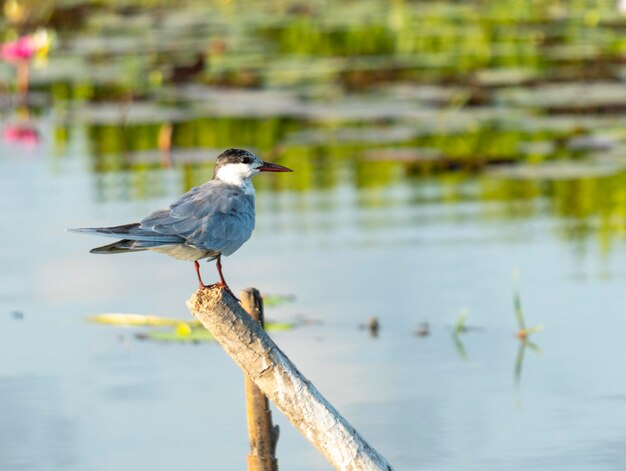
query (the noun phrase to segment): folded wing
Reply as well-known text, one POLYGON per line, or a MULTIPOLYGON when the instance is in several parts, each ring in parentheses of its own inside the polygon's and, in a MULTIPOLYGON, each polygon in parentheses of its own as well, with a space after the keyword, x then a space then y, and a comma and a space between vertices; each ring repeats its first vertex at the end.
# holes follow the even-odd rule
POLYGON ((204 185, 194 188, 174 203, 166 210, 157 211, 140 221, 140 229, 160 234, 166 237, 171 237, 175 236, 183 238, 185 244, 202 249, 210 250, 229 255, 235 251, 246 241, 250 238, 255 225, 254 210, 254 196, 245 194, 240 187, 213 180, 204 185))
POLYGON ((69 229, 75 232, 91 233, 123 239, 115 243, 93 249, 93 253, 118 253, 155 248, 167 245, 180 244, 225 255, 230 255, 249 239, 254 228, 254 196, 245 194, 240 187, 213 180, 189 191, 168 208, 156 211, 137 223, 101 228, 69 229))

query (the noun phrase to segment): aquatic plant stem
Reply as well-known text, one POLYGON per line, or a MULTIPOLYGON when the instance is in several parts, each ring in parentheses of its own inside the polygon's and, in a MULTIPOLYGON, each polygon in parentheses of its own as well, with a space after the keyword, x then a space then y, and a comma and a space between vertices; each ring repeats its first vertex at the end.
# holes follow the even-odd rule
POLYGON ((17 71, 17 90, 19 94, 25 95, 29 92, 30 70, 30 64, 28 60, 19 60, 16 65, 17 71))
POLYGON ((215 338, 234 361, 300 432, 308 440, 319 450, 336 469, 348 471, 392 471, 391 465, 372 447, 362 437, 319 392, 311 382, 307 380, 260 326, 245 311, 223 288, 199 289, 186 303, 192 313, 215 338))

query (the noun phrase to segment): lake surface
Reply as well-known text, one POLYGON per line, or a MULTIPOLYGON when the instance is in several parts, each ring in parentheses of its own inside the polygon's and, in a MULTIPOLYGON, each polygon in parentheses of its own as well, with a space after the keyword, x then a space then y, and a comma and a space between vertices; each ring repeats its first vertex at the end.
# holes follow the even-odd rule
MULTIPOLYGON (((189 344, 142 341, 134 335, 149 330, 89 324, 85 317, 100 313, 137 313, 190 319, 184 303, 197 286, 193 265, 148 252, 105 258, 87 252, 107 240, 67 233, 64 228, 128 223, 170 203, 187 189, 210 178, 215 155, 227 147, 247 147, 269 160, 294 168, 295 174, 257 176, 257 227, 251 240, 223 263, 226 277, 234 292, 253 285, 264 293, 295 296, 294 301, 265 309, 267 319, 313 323, 270 334, 296 365, 397 470, 617 470, 626 467, 626 350, 623 339, 626 328, 626 178, 625 87, 620 77, 625 23, 606 1, 593 10, 511 12, 519 27, 507 29, 509 18, 495 5, 426 4, 430 27, 412 33, 419 7, 399 1, 381 24, 365 21, 385 9, 386 2, 339 2, 335 9, 296 10, 272 22, 253 8, 239 19, 230 3, 224 1, 204 27, 189 13, 206 14, 202 5, 165 13, 158 31, 172 40, 151 42, 152 9, 140 14, 106 8, 73 30, 61 25, 47 66, 33 71, 29 105, 3 100, 2 127, 29 125, 39 137, 0 140, 0 191, 3 219, 0 246, 0 470, 244 469, 248 449, 242 374, 216 343, 189 344), (200 39, 226 42, 225 53, 187 84, 139 81, 171 61, 189 62, 200 39), (527 344, 519 340, 513 299, 517 289, 528 326, 543 325, 527 344), (374 316, 382 325, 376 338, 360 327, 374 316), (464 311, 468 330, 454 336, 454 326, 464 311), (484 49, 459 49, 471 37, 484 49), (390 75, 365 73, 383 69, 392 64, 390 75), (171 131, 169 150, 158 142, 171 131), (429 335, 416 335, 426 322, 429 335)), ((323 470, 330 466, 275 410, 281 431, 277 452, 280 469, 323 470)), ((218 279, 213 263, 201 264, 205 281, 218 279)), ((13 69, 2 68, 10 92, 13 69)))

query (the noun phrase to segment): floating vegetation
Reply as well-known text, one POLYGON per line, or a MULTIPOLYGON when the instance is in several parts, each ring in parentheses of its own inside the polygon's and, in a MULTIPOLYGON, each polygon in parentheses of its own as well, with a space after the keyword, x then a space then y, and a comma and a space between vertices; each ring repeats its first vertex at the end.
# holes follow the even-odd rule
POLYGON ((543 331, 543 325, 536 325, 531 327, 527 327, 523 310, 521 304, 521 298, 519 288, 519 274, 516 270, 514 274, 514 297, 513 301, 514 307, 514 312, 518 328, 516 335, 520 342, 514 368, 514 376, 517 383, 520 383, 526 348, 529 348, 537 353, 541 353, 541 348, 530 340, 530 335, 543 331))
POLYGON ((293 295, 269 294, 263 294, 263 301, 264 307, 274 307, 279 306, 285 304, 294 302, 296 298, 293 295))
POLYGON ((469 310, 465 307, 459 314, 453 330, 453 336, 457 336, 468 331, 468 327, 467 327, 466 323, 469 316, 469 310))
MULTIPOLYGON (((88 322, 119 327, 141 327, 170 328, 168 329, 155 329, 136 333, 135 337, 140 340, 149 340, 161 342, 170 342, 193 343, 210 341, 214 340, 212 336, 202 325, 198 320, 173 318, 149 315, 126 313, 104 313, 85 317, 88 322)), ((292 322, 285 322, 265 321, 265 331, 283 331, 290 330, 302 325, 308 325, 308 321, 304 319, 292 322)), ((291 302, 296 298, 292 295, 285 295, 276 294, 263 296, 264 307, 274 307, 291 302)))
POLYGON ((514 376, 517 383, 521 381, 522 372, 526 349, 529 349, 537 353, 541 353, 542 351, 540 347, 526 338, 520 339, 518 351, 515 362, 514 371, 514 376))
MULTIPOLYGON (((135 337, 140 340, 149 340, 159 342, 196 343, 214 341, 214 337, 207 330, 202 327, 193 327, 190 323, 184 322, 175 326, 175 328, 168 330, 156 330, 138 333, 135 334, 135 337)), ((270 332, 291 330, 299 326, 295 323, 266 321, 265 326, 265 330, 270 332)))
POLYGON ((15 64, 0 60, 0 109, 2 113, 2 141, 19 145, 44 143, 51 123, 55 149, 86 136, 99 199, 159 196, 176 184, 181 192, 204 181, 211 173, 214 153, 235 145, 281 158, 296 171, 288 183, 260 182, 258 192, 328 190, 346 183, 359 188, 384 188, 403 176, 416 188, 420 178, 437 176, 457 202, 478 199, 506 202, 505 213, 518 215, 521 200, 528 210, 536 198, 545 198, 557 214, 575 215, 585 230, 560 231, 566 237, 580 238, 602 229, 604 241, 619 237, 624 228, 617 221, 625 211, 619 187, 623 185, 626 95, 623 60, 626 55, 626 22, 611 0, 583 0, 575 5, 534 2, 392 2, 377 0, 297 3, 280 1, 268 6, 246 0, 237 3, 235 17, 232 2, 170 2, 163 0, 67 4, 46 0, 45 7, 32 9, 33 2, 9 2, 12 12, 0 26, 0 42, 10 44, 41 27, 53 40, 45 61, 32 61, 28 96, 14 94, 15 64), (23 104, 32 111, 32 127, 16 127, 11 113, 23 104), (486 170, 489 178, 480 180, 485 189, 469 194, 464 187, 467 177, 486 170), (128 190, 111 191, 122 182, 128 190), (588 182, 600 178, 604 187, 588 182), (583 184, 590 192, 574 191, 583 184))
POLYGON ((514 306, 514 312, 518 327, 517 333, 516 334, 519 339, 524 341, 527 340, 530 335, 534 333, 541 332, 545 328, 541 324, 530 327, 527 327, 523 310, 521 304, 521 298, 519 290, 519 274, 515 273, 514 278, 515 285, 513 302, 514 306))
POLYGON ((491 177, 521 180, 570 180, 588 178, 602 178, 617 174, 626 167, 609 163, 595 162, 583 162, 556 161, 552 162, 544 162, 537 164, 517 165, 506 167, 500 167, 489 169, 487 174, 491 177))
POLYGON ((466 324, 467 319, 469 316, 469 309, 463 308, 459 314, 456 322, 453 329, 452 336, 453 342, 456 350, 458 354, 463 360, 467 361, 469 358, 466 351, 465 347, 461 339, 461 335, 467 332, 469 328, 466 324))
POLYGON ((191 326, 201 326, 198 320, 185 320, 174 318, 169 318, 152 315, 113 313, 101 314, 89 316, 85 320, 94 323, 126 327, 147 326, 177 326, 183 324, 191 326))
MULTIPOLYGON (((214 341, 214 337, 206 330, 202 328, 192 329, 176 328, 176 329, 165 331, 153 331, 138 333, 135 334, 135 338, 139 340, 148 340, 160 342, 196 343, 214 341)), ((184 327, 187 324, 183 324, 184 327)))

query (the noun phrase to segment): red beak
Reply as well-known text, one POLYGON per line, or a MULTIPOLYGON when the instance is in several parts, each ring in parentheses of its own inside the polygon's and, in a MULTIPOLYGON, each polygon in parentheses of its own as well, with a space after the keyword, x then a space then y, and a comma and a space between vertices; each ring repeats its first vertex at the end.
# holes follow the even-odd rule
POLYGON ((258 171, 273 172, 293 172, 293 170, 283 166, 276 164, 264 161, 262 166, 257 168, 258 171))

